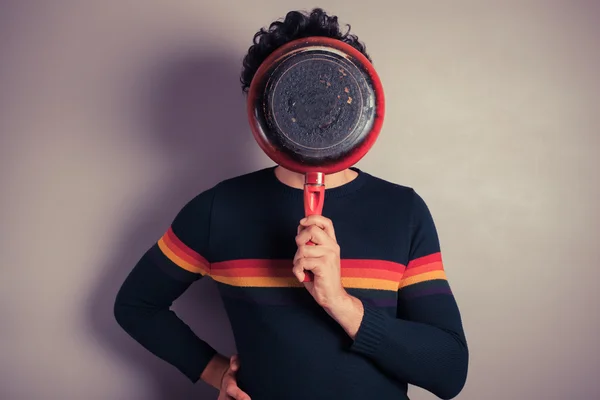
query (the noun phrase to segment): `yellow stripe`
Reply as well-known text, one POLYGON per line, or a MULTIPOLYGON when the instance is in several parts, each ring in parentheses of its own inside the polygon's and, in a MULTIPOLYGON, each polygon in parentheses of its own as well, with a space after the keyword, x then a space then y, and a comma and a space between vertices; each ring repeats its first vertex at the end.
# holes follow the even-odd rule
MULTIPOLYGON (((297 281, 296 277, 236 277, 218 276, 212 275, 214 281, 234 286, 243 287, 301 287, 304 285, 297 281)), ((394 281, 378 279, 368 278, 342 277, 342 283, 344 287, 349 288, 371 289, 397 291, 398 286, 398 282, 394 281)))
POLYGON ((342 282, 343 286, 349 288, 368 289, 385 290, 396 291, 398 287, 398 281, 380 279, 370 278, 344 277, 342 277, 342 282))
POLYGON ((401 288, 412 285, 418 283, 438 279, 442 279, 447 280, 445 272, 446 271, 440 270, 434 271, 424 273, 417 275, 401 280, 399 288, 401 288))
POLYGON ((162 238, 158 242, 159 247, 166 257, 174 263, 181 268, 193 273, 204 275, 206 275, 208 268, 203 265, 195 266, 184 260, 175 254, 168 246, 162 238))
POLYGON ((235 277, 219 276, 211 275, 212 279, 218 282, 233 286, 246 287, 302 287, 303 285, 294 277, 290 278, 286 277, 235 277))

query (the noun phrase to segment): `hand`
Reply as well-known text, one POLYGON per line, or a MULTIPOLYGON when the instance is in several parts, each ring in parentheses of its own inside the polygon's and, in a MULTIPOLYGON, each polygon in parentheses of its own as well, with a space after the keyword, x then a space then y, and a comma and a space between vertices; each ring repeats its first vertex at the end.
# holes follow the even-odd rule
POLYGON ((238 387, 236 379, 235 374, 239 369, 239 358, 235 355, 231 357, 229 366, 222 377, 219 395, 217 400, 251 400, 250 396, 244 392, 238 387))
POLYGON ((306 288, 316 301, 320 305, 327 310, 344 301, 348 296, 341 282, 340 253, 340 248, 336 240, 333 224, 331 220, 320 215, 312 215, 301 220, 296 238, 298 249, 293 261, 293 273, 300 282, 304 281, 306 271, 311 271, 314 276, 313 282, 303 282, 306 288), (307 245, 308 241, 315 245, 307 245))

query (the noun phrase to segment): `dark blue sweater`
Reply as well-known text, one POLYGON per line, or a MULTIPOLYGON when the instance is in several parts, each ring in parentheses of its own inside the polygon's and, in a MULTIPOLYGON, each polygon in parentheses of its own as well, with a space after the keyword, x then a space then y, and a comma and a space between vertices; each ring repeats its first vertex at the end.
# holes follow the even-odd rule
POLYGON ((116 299, 115 314, 120 325, 145 348, 177 368, 195 383, 216 350, 198 337, 170 309, 171 304, 198 278, 209 277, 216 281, 232 326, 241 365, 237 377, 239 386, 255 400, 372 399, 407 400, 407 384, 417 385, 444 399, 453 398, 461 391, 467 376, 468 352, 459 311, 445 275, 435 225, 426 204, 414 190, 379 179, 357 169, 358 177, 345 185, 327 190, 323 215, 333 221, 341 251, 342 283, 348 292, 362 301, 365 313, 359 330, 354 340, 319 306, 292 274, 292 260, 297 248, 294 240, 299 220, 303 218, 303 191, 285 185, 276 178, 272 167, 225 181, 200 194, 183 207, 169 229, 141 259, 125 281, 116 299))

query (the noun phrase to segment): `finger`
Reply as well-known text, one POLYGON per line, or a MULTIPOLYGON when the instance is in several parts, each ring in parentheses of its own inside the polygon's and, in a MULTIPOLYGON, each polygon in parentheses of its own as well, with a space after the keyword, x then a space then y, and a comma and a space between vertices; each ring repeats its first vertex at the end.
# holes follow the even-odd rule
POLYGON ((299 282, 303 282, 305 277, 306 271, 312 271, 316 276, 320 276, 322 269, 322 265, 324 265, 324 260, 321 258, 302 258, 296 263, 292 269, 293 274, 295 275, 299 282))
POLYGON ((240 390, 240 395, 235 399, 238 400, 251 400, 251 397, 246 393, 240 390))
POLYGON ((325 260, 322 256, 318 258, 305 258, 299 259, 297 263, 294 265, 293 269, 300 269, 306 271, 314 271, 319 268, 323 265, 325 260))
POLYGON ((230 359, 230 370, 234 372, 236 372, 239 368, 240 365, 238 356, 237 355, 233 355, 230 359))
POLYGON ((297 245, 303 245, 309 242, 319 245, 327 245, 335 243, 335 242, 323 229, 316 225, 312 225, 307 227, 299 232, 295 239, 297 245))
POLYGON ((317 268, 318 266, 314 259, 303 259, 298 260, 294 265, 292 269, 292 272, 298 280, 299 282, 303 282, 305 278, 306 271, 311 271, 317 268))
POLYGON ((300 225, 306 227, 312 225, 317 225, 327 233, 332 239, 336 240, 334 227, 333 226, 333 222, 329 219, 321 215, 311 215, 304 218, 300 221, 300 225))
POLYGON ((237 384, 232 382, 227 388, 226 390, 226 394, 236 400, 250 400, 250 399, 249 395, 242 391, 237 385, 237 384))
POLYGON ((303 268, 294 266, 292 269, 292 271, 297 280, 301 283, 304 282, 306 274, 303 268))
POLYGON ((294 265, 299 259, 306 258, 317 258, 326 256, 334 250, 324 246, 313 246, 304 244, 304 245, 299 245, 293 260, 294 265))

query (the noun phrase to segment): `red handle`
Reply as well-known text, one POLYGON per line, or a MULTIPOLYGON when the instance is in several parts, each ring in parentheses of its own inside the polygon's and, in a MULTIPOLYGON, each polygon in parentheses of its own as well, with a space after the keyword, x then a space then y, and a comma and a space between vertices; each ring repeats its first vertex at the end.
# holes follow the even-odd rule
MULTIPOLYGON (((325 194, 324 175, 323 173, 315 172, 311 173, 307 173, 305 178, 304 195, 304 204, 305 216, 314 215, 322 215, 325 194)), ((313 280, 313 275, 311 271, 306 271, 304 282, 309 282, 313 280)), ((315 245, 311 242, 308 242, 307 245, 315 245)))

